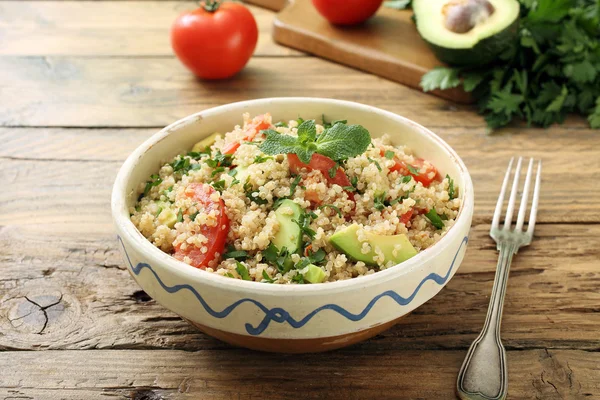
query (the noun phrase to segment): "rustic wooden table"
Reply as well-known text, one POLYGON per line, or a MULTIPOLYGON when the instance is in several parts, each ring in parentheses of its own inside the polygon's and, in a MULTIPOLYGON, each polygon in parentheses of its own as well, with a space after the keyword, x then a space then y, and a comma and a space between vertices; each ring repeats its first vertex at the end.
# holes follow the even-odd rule
POLYGON ((0 194, 0 397, 9 399, 97 399, 105 397, 143 399, 199 398, 208 399, 409 399, 449 399, 454 397, 454 382, 465 352, 483 324, 497 258, 494 244, 487 234, 497 191, 509 157, 520 154, 544 159, 543 185, 536 239, 513 262, 503 320, 503 339, 508 352, 510 399, 600 399, 600 132, 590 130, 584 118, 572 117, 563 125, 544 130, 517 126, 488 136, 483 120, 471 107, 457 105, 360 72, 274 45, 269 37, 273 12, 253 7, 262 35, 255 56, 240 75, 228 82, 202 82, 193 78, 171 54, 167 31, 174 16, 194 3, 158 1, 0 1, 0 180, 6 185, 0 194), (476 190, 476 207, 469 250, 459 272, 442 292, 384 334, 354 347, 325 354, 285 356, 235 349, 200 333, 139 290, 121 261, 110 217, 109 196, 115 175, 125 157, 142 141, 168 123, 199 110, 229 102, 271 96, 322 96, 358 101, 396 112, 431 128, 455 148, 471 170, 476 190))

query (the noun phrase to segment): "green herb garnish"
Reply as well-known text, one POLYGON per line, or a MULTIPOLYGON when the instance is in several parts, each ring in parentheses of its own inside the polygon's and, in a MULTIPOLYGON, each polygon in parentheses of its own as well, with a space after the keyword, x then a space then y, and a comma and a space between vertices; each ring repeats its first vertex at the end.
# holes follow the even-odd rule
POLYGON ((305 284, 304 277, 299 271, 297 274, 292 277, 292 281, 301 284, 305 284))
POLYGON ((158 217, 161 213, 163 210, 163 208, 162 207, 158 207, 158 209, 155 215, 155 217, 158 217))
POLYGON ((380 173, 382 170, 382 169, 379 163, 375 160, 370 157, 367 157, 370 162, 374 163, 380 173))
POLYGON ((309 163, 312 156, 315 152, 326 156, 335 161, 337 161, 362 154, 367 148, 371 140, 369 132, 363 127, 359 125, 346 125, 339 123, 326 130, 321 134, 317 136, 314 119, 303 122, 298 128, 298 136, 283 135, 273 130, 266 130, 262 132, 267 136, 265 140, 259 147, 262 152, 272 155, 295 153, 303 163, 309 163))
POLYGON ((345 124, 347 124, 347 120, 335 120, 330 123, 326 121, 325 116, 326 115, 322 114, 322 124, 325 129, 331 128, 333 126, 338 123, 345 124))
POLYGON ((250 281, 251 280, 247 267, 243 264, 238 261, 236 261, 236 270, 237 272, 241 277, 244 280, 250 281))
POLYGON ((325 204, 320 206, 319 205, 319 209, 330 208, 334 210, 339 216, 339 217, 343 217, 341 210, 336 206, 331 204, 325 204))
POLYGON ((393 159, 395 157, 395 153, 393 151, 389 150, 386 150, 384 154, 385 158, 387 158, 389 160, 393 159))
POLYGON ((257 164, 262 163, 268 160, 273 159, 273 157, 267 156, 257 155, 253 161, 253 163, 257 164))
POLYGON ((339 168, 339 164, 336 162, 334 166, 328 170, 328 173, 329 177, 333 179, 336 175, 339 168))
POLYGON ((438 229, 440 229, 444 228, 444 224, 442 220, 435 210, 436 209, 430 209, 425 215, 432 225, 438 229))
POLYGON ((403 176, 401 179, 401 183, 407 183, 411 181, 412 177, 413 176, 406 175, 408 176, 403 176))
POLYGON ((183 222, 183 212, 181 208, 180 207, 177 214, 177 218, 176 221, 179 222, 183 222))
POLYGON ((220 192, 222 192, 225 188, 225 182, 224 180, 220 180, 215 182, 214 182, 211 184, 214 189, 220 192))
POLYGON ((230 278, 234 278, 235 279, 234 275, 228 272, 223 275, 230 278))
POLYGON ((283 121, 280 121, 276 123, 273 125, 276 127, 288 127, 288 124, 287 123, 283 121))
POLYGON ((412 175, 419 175, 420 173, 419 169, 418 169, 413 166, 409 164, 406 164, 407 167, 409 171, 412 175))
POLYGON ((151 178, 146 184, 144 189, 143 196, 139 197, 143 197, 147 196, 152 187, 159 186, 161 182, 162 184, 162 179, 157 174, 153 174, 150 178, 151 178))
POLYGON ((308 213, 302 212, 300 215, 298 220, 293 220, 300 228, 302 233, 310 238, 311 240, 315 238, 316 232, 310 228, 310 224, 313 219, 317 217, 315 213, 308 213))
POLYGON ((267 270, 262 270, 263 283, 264 282, 269 283, 273 283, 276 281, 270 277, 269 276, 266 271, 267 270))
POLYGON ((596 1, 520 0, 521 8, 518 36, 494 64, 467 68, 437 67, 423 76, 421 85, 425 91, 463 86, 464 90, 472 93, 489 127, 493 129, 505 126, 515 119, 525 120, 529 124, 546 127, 554 123, 562 123, 568 113, 577 113, 587 116, 591 128, 600 129, 600 48, 598 40, 600 36, 600 7, 596 1))
POLYGON ((229 258, 235 259, 239 261, 244 261, 247 259, 248 255, 247 251, 241 250, 237 250, 233 249, 224 253, 223 256, 224 259, 231 259, 229 258))
POLYGON ((218 174, 224 171, 226 169, 223 167, 218 167, 214 169, 211 174, 211 177, 213 177, 218 174))
POLYGON ((378 210, 378 211, 382 211, 386 206, 385 202, 386 192, 374 196, 374 208, 378 210))
POLYGON ((454 183, 453 179, 447 174, 446 177, 448 179, 449 185, 448 191, 449 197, 450 199, 454 199, 456 194, 455 192, 454 183))
POLYGON ((199 213, 199 211, 196 211, 196 212, 189 215, 189 217, 190 221, 194 222, 196 218, 199 213))

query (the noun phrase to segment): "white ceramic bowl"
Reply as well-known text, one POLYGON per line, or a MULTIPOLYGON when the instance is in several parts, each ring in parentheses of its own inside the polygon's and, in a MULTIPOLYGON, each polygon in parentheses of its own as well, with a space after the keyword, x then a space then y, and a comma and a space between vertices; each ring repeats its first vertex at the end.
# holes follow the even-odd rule
POLYGON ((399 319, 436 295, 455 273, 465 254, 474 206, 473 188, 470 176, 463 162, 450 146, 427 129, 407 119, 383 110, 353 102, 316 98, 268 98, 230 104, 202 111, 169 125, 142 144, 128 157, 117 176, 112 195, 112 212, 121 248, 128 270, 141 287, 154 299, 207 333, 230 343, 254 349, 285 352, 313 352, 342 347, 373 336, 394 324, 399 319), (399 265, 365 277, 330 283, 306 285, 275 285, 231 279, 191 267, 162 252, 143 237, 130 220, 128 208, 136 202, 136 188, 164 163, 215 131, 226 132, 239 123, 244 112, 254 115, 270 112, 274 121, 295 119, 299 116, 320 120, 322 113, 330 120, 343 119, 363 125, 374 137, 388 132, 395 144, 409 145, 417 155, 433 162, 443 176, 448 173, 458 185, 462 206, 454 225, 438 243, 399 265))

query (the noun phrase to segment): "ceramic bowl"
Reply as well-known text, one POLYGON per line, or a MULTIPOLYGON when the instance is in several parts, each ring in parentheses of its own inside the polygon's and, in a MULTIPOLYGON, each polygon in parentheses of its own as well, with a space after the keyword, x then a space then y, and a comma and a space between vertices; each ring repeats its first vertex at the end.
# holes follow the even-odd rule
POLYGON ((142 144, 128 157, 117 176, 112 195, 112 213, 118 234, 119 245, 129 272, 137 282, 150 296, 206 333, 229 343, 253 349, 280 352, 315 352, 343 347, 371 337, 390 327, 401 318, 436 295, 452 277, 462 262, 467 245, 474 204, 473 188, 470 176, 463 162, 450 146, 423 126, 390 112, 357 103, 323 98, 269 98, 230 104, 202 111, 169 125, 142 144), (244 111, 254 115, 270 112, 274 121, 295 119, 299 116, 319 120, 324 113, 329 120, 344 119, 363 125, 375 136, 388 132, 394 143, 408 145, 417 155, 433 162, 443 175, 450 174, 459 187, 462 207, 454 225, 438 243, 399 265, 368 276, 330 283, 306 285, 275 285, 231 279, 191 267, 162 252, 143 237, 130 220, 128 208, 136 202, 136 188, 164 163, 215 131, 226 132, 241 122, 244 111))

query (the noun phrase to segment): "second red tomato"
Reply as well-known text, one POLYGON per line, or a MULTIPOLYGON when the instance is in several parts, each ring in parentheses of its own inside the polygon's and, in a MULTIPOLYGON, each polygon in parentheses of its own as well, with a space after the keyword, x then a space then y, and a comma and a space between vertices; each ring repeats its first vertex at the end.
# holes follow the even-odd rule
POLYGON ((369 18, 374 15, 381 5, 384 0, 312 0, 314 5, 321 15, 333 24, 346 25, 354 25, 365 21, 369 18))

